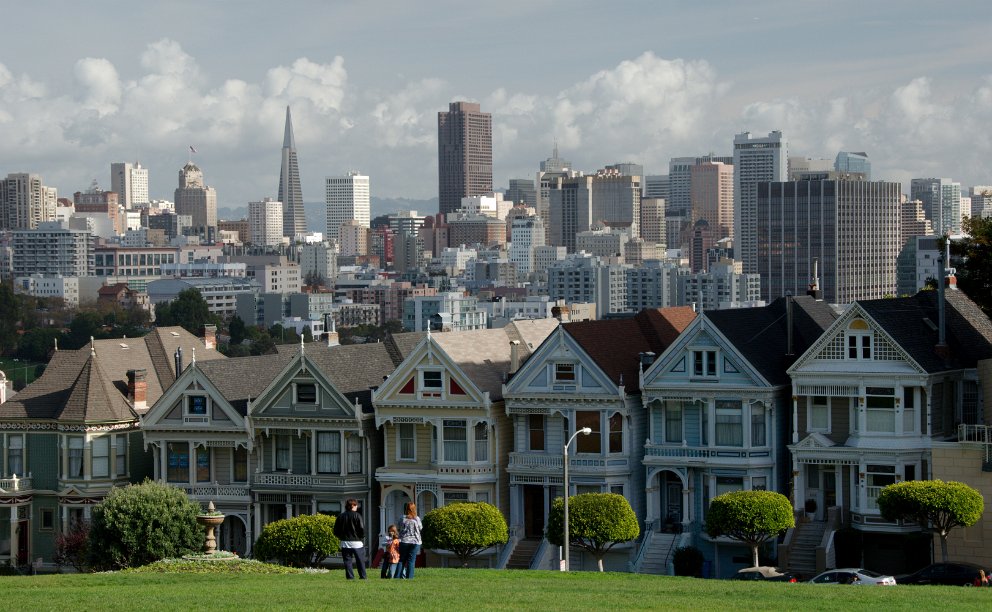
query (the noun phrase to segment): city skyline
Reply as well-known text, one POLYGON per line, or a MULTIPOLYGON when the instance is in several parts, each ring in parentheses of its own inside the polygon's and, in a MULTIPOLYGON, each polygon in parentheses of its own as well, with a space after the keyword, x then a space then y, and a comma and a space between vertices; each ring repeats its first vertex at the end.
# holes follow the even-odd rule
POLYGON ((149 171, 149 196, 168 199, 190 144, 199 151, 193 160, 210 176, 222 207, 240 207, 274 193, 286 104, 293 107, 303 193, 320 194, 324 178, 359 168, 374 179, 376 197, 425 199, 437 196, 436 117, 453 100, 478 101, 493 117, 494 187, 506 187, 512 178, 531 178, 557 141, 562 154, 588 173, 618 161, 636 161, 650 174, 665 174, 670 157, 731 154, 733 135, 747 129, 757 135, 780 129, 790 141, 790 155, 833 158, 839 150, 868 152, 875 179, 901 182, 907 192, 910 178, 948 177, 966 187, 990 182, 985 164, 992 146, 977 135, 992 117, 992 71, 982 58, 992 55, 992 42, 984 35, 992 9, 982 2, 957 2, 953 12, 928 2, 840 4, 819 8, 760 3, 689 6, 637 3, 613 7, 604 15, 591 4, 508 4, 497 7, 468 7, 454 15, 439 3, 433 11, 398 3, 375 7, 297 3, 292 10, 309 15, 277 46, 248 34, 262 32, 265 4, 177 3, 195 17, 176 27, 161 7, 145 7, 136 15, 115 10, 116 2, 80 7, 41 2, 9 9, 13 22, 43 22, 57 39, 81 31, 114 30, 115 37, 73 36, 74 45, 31 46, 27 27, 0 40, 0 118, 7 144, 0 151, 2 173, 34 172, 64 195, 85 188, 94 178, 109 188, 108 164, 122 160, 140 161, 149 171), (548 33, 568 30, 576 35, 566 39, 548 33), (426 46, 422 25, 435 42, 426 46), (382 36, 367 36, 372 24, 382 36))

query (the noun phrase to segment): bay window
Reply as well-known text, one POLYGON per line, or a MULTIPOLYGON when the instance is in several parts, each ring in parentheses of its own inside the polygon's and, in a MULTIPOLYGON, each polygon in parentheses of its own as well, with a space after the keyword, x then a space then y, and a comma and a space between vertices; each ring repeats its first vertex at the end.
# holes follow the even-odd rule
POLYGON ((609 453, 623 453, 623 416, 619 413, 614 413, 609 420, 609 453))
POLYGON ((443 461, 459 461, 463 462, 468 460, 467 447, 467 424, 465 420, 451 420, 447 419, 443 421, 443 461))
POLYGON ((347 469, 349 474, 362 473, 362 438, 356 434, 352 434, 346 438, 347 462, 347 469))
POLYGON ((211 449, 202 447, 196 447, 196 482, 200 483, 207 482, 211 482, 211 449))
POLYGON ((475 453, 474 460, 484 462, 489 460, 489 429, 487 423, 477 423, 474 428, 475 438, 475 453))
POLYGON ((683 406, 681 400, 667 400, 664 405, 664 441, 667 443, 681 443, 683 440, 683 406))
POLYGON ((275 435, 275 471, 288 471, 291 466, 291 439, 289 435, 275 435))
POLYGON ((71 436, 68 440, 68 478, 83 478, 83 463, 84 441, 83 436, 71 436))
POLYGON ((15 434, 7 436, 7 473, 10 475, 24 475, 24 450, 25 442, 23 434, 15 434))
POLYGON ((233 449, 232 458, 233 469, 232 482, 243 483, 248 481, 248 450, 244 447, 237 447, 233 449))
MULTIPOLYGON (((181 483, 185 483, 189 482, 189 444, 186 442, 169 442, 166 449, 167 455, 167 478, 168 482, 181 483)), ((71 473, 72 457, 70 453, 70 471, 71 473)))
POLYGON ((715 443, 720 446, 743 446, 742 407, 741 400, 716 400, 715 443))
POLYGON ((116 436, 115 443, 115 472, 118 477, 127 475, 127 436, 124 434, 120 434, 116 436))
POLYGON ((763 404, 751 404, 751 447, 761 447, 766 445, 766 410, 763 404))
POLYGON ((867 387, 865 399, 866 411, 866 431, 878 433, 895 433, 895 388, 867 387))
POLYGON ((528 450, 533 451, 545 451, 545 415, 532 414, 528 416, 528 450))
POLYGON ((808 398, 808 420, 807 429, 811 432, 825 432, 829 431, 829 398, 824 396, 813 396, 808 398))
POLYGON ((91 444, 92 462, 91 466, 93 477, 109 477, 110 473, 110 436, 102 436, 92 440, 91 444))
POLYGON ((602 434, 601 421, 601 413, 598 411, 576 411, 575 416, 576 421, 575 426, 578 431, 588 426, 591 430, 590 435, 580 435, 576 437, 576 451, 580 453, 601 453, 602 445, 601 438, 602 434))
POLYGON ((317 469, 318 473, 327 474, 339 474, 341 470, 340 439, 340 434, 337 432, 318 432, 317 437, 317 469))

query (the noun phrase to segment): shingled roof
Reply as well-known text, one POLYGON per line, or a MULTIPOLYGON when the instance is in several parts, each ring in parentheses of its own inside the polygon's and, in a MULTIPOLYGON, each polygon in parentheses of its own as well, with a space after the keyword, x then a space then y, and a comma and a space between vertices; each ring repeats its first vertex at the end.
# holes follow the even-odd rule
POLYGON ((197 359, 196 366, 238 412, 242 416, 246 416, 248 400, 259 397, 291 359, 290 353, 278 353, 259 356, 250 356, 203 362, 197 359))
POLYGON ((949 351, 948 359, 942 358, 935 349, 938 342, 938 291, 922 291, 910 297, 857 302, 916 362, 928 372, 933 373, 950 370, 975 367, 977 360, 992 358, 992 322, 962 291, 948 290, 946 294, 946 340, 949 351))
POLYGON ((763 307, 707 311, 704 315, 753 367, 757 369, 770 385, 788 385, 790 380, 786 372, 787 368, 814 343, 816 342, 837 317, 836 312, 827 304, 807 296, 792 297, 793 343, 791 355, 788 350, 788 330, 787 297, 780 298, 763 307))
POLYGON ((694 319, 696 314, 691 307, 674 307, 670 308, 643 310, 632 318, 586 321, 563 324, 563 328, 582 348, 616 385, 624 384, 626 389, 636 393, 638 386, 641 353, 650 352, 660 355, 694 319))

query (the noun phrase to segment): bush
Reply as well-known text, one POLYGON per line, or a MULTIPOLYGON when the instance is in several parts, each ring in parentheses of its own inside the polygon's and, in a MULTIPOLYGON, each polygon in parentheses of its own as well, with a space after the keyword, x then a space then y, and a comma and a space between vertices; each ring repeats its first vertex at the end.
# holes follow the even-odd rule
POLYGON ((87 571, 88 540, 89 534, 89 526, 86 522, 73 526, 67 533, 60 533, 56 536, 55 543, 56 549, 53 559, 59 571, 64 567, 72 567, 79 572, 87 571))
MULTIPOLYGON (((589 493, 569 497, 569 538, 571 544, 587 550, 596 558, 599 570, 603 571, 603 559, 610 549, 617 544, 634 540, 639 536, 640 530, 636 515, 627 500, 621 495, 609 493, 589 493)), ((551 543, 559 546, 563 546, 564 498, 555 498, 548 516, 547 537, 551 543)))
POLYGON ((423 519, 423 541, 426 548, 437 550, 444 549, 453 551, 464 567, 472 556, 485 549, 508 541, 508 528, 502 513, 493 505, 483 502, 455 503, 428 512, 423 519))
POLYGON ((675 575, 678 576, 701 577, 704 560, 704 556, 701 550, 693 546, 678 547, 673 554, 673 563, 675 575))
POLYGON ((981 518, 984 511, 984 499, 980 492, 963 483, 950 481, 946 482, 938 480, 922 480, 918 481, 905 481, 884 487, 879 495, 877 502, 882 516, 888 520, 905 520, 916 521, 922 529, 931 531, 941 537, 942 560, 947 562, 947 536, 951 529, 961 526, 971 526, 981 518))
POLYGON ((315 567, 320 565, 326 558, 339 550, 340 542, 333 532, 336 518, 325 515, 302 515, 297 517, 273 522, 265 526, 253 549, 253 555, 256 559, 265 560, 274 559, 285 565, 296 567, 315 567))
POLYGON ((204 530, 196 523, 196 515, 200 513, 199 505, 191 501, 181 489, 150 481, 113 489, 104 501, 93 509, 89 537, 89 566, 99 569, 119 569, 144 565, 162 559, 181 556, 202 548, 204 541, 204 530))
POLYGON ((706 518, 705 530, 710 537, 726 536, 750 546, 752 553, 752 566, 759 566, 758 548, 761 544, 787 530, 795 525, 792 504, 785 496, 771 491, 746 490, 722 494, 712 499, 706 518))

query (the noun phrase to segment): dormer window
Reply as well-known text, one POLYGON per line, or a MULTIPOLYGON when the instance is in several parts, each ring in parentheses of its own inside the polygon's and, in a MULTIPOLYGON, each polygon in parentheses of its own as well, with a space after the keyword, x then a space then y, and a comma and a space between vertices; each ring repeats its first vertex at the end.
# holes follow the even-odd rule
POLYGON ((555 366, 555 371, 554 378, 555 382, 574 382, 576 379, 576 367, 574 363, 557 363, 555 366))
POLYGON ((301 404, 317 404, 317 389, 315 383, 297 383, 296 388, 296 403, 301 404))
POLYGON ((207 414, 207 400, 206 396, 199 395, 189 396, 188 403, 188 408, 187 412, 189 415, 204 416, 207 414))
POLYGON ((696 350, 692 352, 693 364, 693 377, 717 377, 717 372, 716 366, 717 358, 717 352, 714 350, 696 350))
POLYGON ((443 385, 442 380, 442 371, 428 371, 424 371, 422 379, 424 390, 438 391, 441 390, 443 385))
POLYGON ((865 321, 860 319, 856 319, 848 326, 847 339, 847 355, 848 359, 857 360, 870 360, 872 357, 872 333, 869 327, 865 321))

